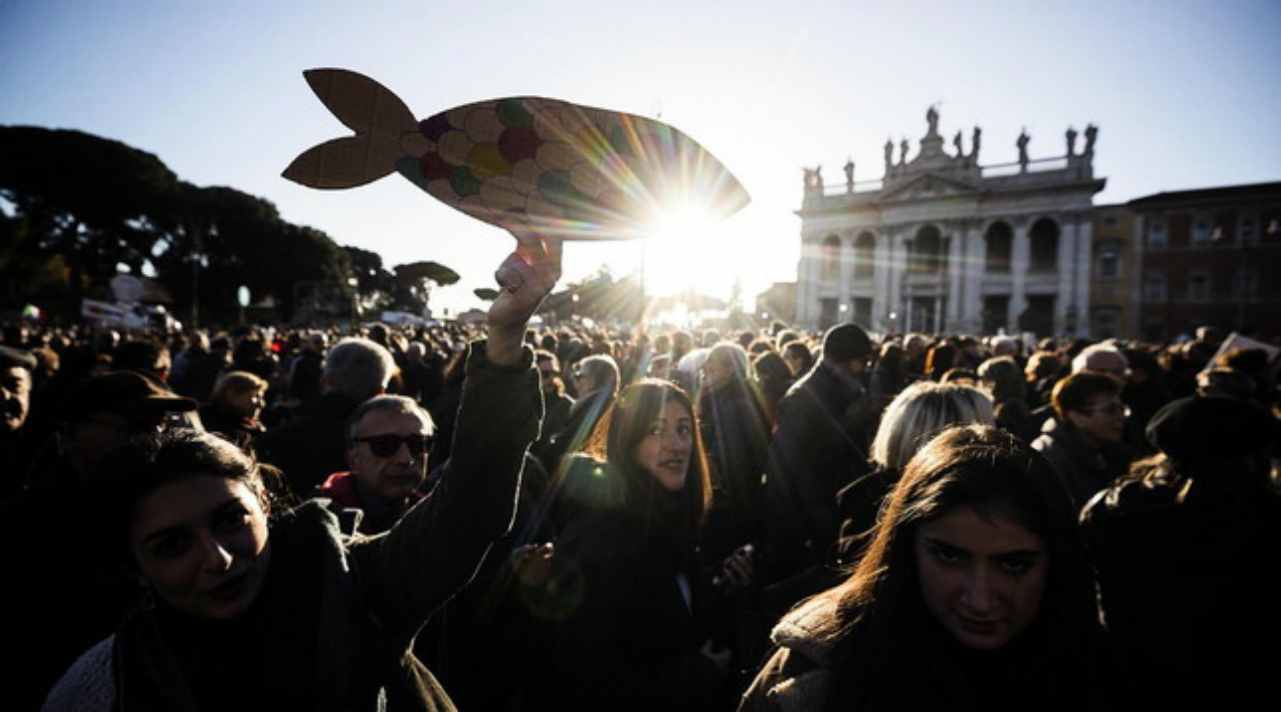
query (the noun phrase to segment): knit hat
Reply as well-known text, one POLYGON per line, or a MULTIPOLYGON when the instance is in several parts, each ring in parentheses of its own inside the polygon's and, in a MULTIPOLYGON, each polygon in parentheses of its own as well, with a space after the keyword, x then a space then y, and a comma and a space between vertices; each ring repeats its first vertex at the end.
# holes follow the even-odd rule
POLYGON ((858 358, 868 358, 872 353, 873 348, 870 338, 862 328, 852 323, 844 323, 831 327, 826 333, 823 340, 823 358, 838 362, 843 362, 858 358))

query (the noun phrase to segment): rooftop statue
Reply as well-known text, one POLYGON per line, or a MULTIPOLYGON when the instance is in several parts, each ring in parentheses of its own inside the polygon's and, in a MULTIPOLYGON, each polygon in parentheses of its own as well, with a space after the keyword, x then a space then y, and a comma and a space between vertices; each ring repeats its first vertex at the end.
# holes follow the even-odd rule
POLYGON ((937 135, 938 129, 939 114, 932 104, 928 109, 926 116, 929 128, 928 135, 937 135))
POLYGON ((1091 123, 1086 125, 1087 126, 1084 132, 1086 141, 1084 149, 1084 155, 1089 156, 1093 156, 1094 148, 1098 133, 1098 127, 1091 123))

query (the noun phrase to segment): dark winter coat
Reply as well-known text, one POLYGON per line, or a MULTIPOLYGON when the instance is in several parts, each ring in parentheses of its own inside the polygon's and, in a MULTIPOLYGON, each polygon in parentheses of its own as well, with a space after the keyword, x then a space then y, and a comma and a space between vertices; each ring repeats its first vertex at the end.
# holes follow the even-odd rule
POLYGON ((724 678, 712 662, 698 651, 711 634, 706 623, 708 591, 701 583, 698 561, 691 547, 677 542, 659 527, 650 528, 633 516, 614 510, 585 516, 572 523, 556 542, 557 577, 563 621, 547 624, 550 646, 545 657, 546 669, 527 700, 530 709, 667 710, 708 710, 724 704, 724 678))
POLYGON ((764 517, 762 479, 767 467, 771 428, 766 413, 747 386, 736 382, 716 390, 705 389, 699 400, 698 407, 701 433, 711 469, 711 477, 714 489, 714 503, 703 537, 704 554, 710 559, 720 559, 739 546, 759 539, 764 517))
POLYGON ((1066 488, 1076 511, 1080 510, 1094 495, 1126 472, 1132 458, 1128 448, 1121 444, 1110 445, 1100 448, 1093 447, 1085 439, 1084 435, 1072 426, 1051 418, 1042 427, 1042 433, 1032 444, 1048 461, 1066 488))
POLYGON ((812 564, 826 561, 836 540, 840 523, 835 500, 837 491, 867 471, 867 456, 860 437, 867 424, 862 409, 869 405, 860 382, 822 360, 816 367, 794 385, 780 403, 776 429, 769 448, 769 466, 766 498, 771 510, 767 519, 772 577, 776 579, 812 564))
POLYGON ((1099 493, 1082 512, 1082 524, 1096 569, 1100 611, 1127 672, 1126 700, 1131 708, 1177 709, 1249 707, 1275 695, 1275 646, 1281 637, 1281 619, 1276 612, 1275 564, 1281 535, 1281 482, 1230 482, 1242 473, 1217 469, 1205 477, 1127 478, 1099 493))

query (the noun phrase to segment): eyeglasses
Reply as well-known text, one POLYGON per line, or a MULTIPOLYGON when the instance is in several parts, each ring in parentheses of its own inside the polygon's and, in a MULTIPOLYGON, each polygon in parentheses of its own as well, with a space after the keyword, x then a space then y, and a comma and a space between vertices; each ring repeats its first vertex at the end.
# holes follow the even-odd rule
POLYGON ((411 455, 420 456, 430 451, 434 441, 433 436, 417 434, 403 436, 394 434, 382 434, 370 436, 353 438, 355 442, 368 444, 370 450, 375 456, 384 458, 393 456, 398 452, 402 444, 406 446, 411 455))

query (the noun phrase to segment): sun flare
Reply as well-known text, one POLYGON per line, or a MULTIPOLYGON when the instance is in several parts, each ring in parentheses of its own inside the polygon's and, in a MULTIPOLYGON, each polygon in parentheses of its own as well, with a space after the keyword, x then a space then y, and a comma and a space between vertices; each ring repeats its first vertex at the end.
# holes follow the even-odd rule
POLYGON ((647 290, 652 295, 669 295, 688 291, 711 292, 720 290, 721 283, 732 280, 734 276, 722 274, 729 266, 723 256, 725 220, 707 210, 694 206, 682 206, 655 217, 645 246, 647 267, 645 278, 647 290))

